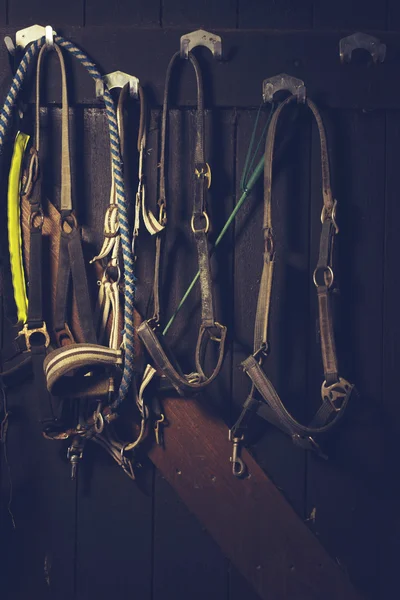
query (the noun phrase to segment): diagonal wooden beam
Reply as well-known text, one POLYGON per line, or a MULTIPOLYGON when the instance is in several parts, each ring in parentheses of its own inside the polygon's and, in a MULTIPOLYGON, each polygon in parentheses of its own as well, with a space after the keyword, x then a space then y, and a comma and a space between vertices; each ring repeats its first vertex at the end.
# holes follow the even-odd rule
POLYGON ((247 478, 240 480, 232 475, 229 459, 232 449, 226 425, 206 407, 197 401, 169 398, 164 405, 169 424, 165 429, 165 449, 154 445, 149 454, 151 459, 189 508, 195 514, 231 561, 253 586, 263 600, 277 600, 355 600, 360 598, 344 572, 329 556, 323 547, 247 451, 241 452, 250 473, 247 478))

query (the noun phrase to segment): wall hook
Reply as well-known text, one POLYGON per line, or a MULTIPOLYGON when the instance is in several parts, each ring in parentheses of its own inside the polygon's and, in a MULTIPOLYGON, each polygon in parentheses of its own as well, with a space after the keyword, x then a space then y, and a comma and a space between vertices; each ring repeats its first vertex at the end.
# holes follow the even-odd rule
POLYGON ((353 49, 363 49, 369 52, 375 64, 384 61, 386 53, 386 45, 380 42, 378 38, 365 33, 357 32, 340 40, 339 47, 340 59, 342 63, 351 61, 353 49))
POLYGON ((263 81, 263 102, 272 102, 275 93, 282 90, 287 91, 296 96, 298 102, 304 103, 306 98, 306 88, 304 82, 299 79, 283 73, 278 75, 268 78, 263 81))
POLYGON ((96 80, 96 97, 103 97, 104 93, 104 84, 110 90, 117 88, 122 89, 128 82, 129 84, 130 96, 137 98, 138 97, 139 79, 132 75, 125 73, 121 71, 114 71, 103 76, 102 80, 96 80))
POLYGON ((46 44, 53 45, 54 41, 54 36, 57 35, 53 28, 49 25, 45 27, 40 25, 34 25, 20 30, 16 31, 16 47, 23 49, 29 44, 43 37, 47 38, 46 39, 46 44))
POLYGON ((220 36, 214 34, 201 29, 200 29, 184 35, 180 39, 180 53, 182 58, 188 59, 188 54, 197 46, 204 46, 208 48, 216 59, 222 59, 222 41, 220 36))

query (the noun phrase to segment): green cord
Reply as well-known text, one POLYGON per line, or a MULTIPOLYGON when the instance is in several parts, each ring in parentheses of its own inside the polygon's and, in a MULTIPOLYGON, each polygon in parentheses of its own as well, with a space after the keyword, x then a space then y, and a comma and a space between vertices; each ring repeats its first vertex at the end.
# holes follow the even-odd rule
MULTIPOLYGON (((216 240, 214 245, 213 250, 217 247, 222 240, 226 232, 231 224, 259 178, 264 170, 264 157, 263 155, 247 182, 245 180, 250 169, 254 162, 256 154, 265 135, 274 111, 274 105, 272 105, 267 122, 264 128, 256 149, 250 162, 250 155, 254 142, 255 133, 259 117, 261 106, 258 112, 246 157, 245 164, 240 184, 242 189, 242 194, 216 240)), ((201 273, 198 271, 186 291, 179 303, 175 311, 168 322, 163 331, 163 336, 167 333, 172 324, 195 285, 201 273)))

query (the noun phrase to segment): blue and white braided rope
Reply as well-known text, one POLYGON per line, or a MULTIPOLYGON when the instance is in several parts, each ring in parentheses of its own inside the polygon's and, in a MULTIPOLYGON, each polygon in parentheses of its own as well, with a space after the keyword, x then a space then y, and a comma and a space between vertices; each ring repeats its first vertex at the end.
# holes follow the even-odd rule
MULTIPOLYGON (((132 381, 134 370, 134 301, 135 289, 134 260, 131 250, 130 231, 128 217, 128 210, 125 192, 116 113, 111 95, 108 89, 104 86, 104 100, 109 128, 113 175, 115 181, 121 239, 125 288, 124 327, 124 340, 125 356, 123 373, 118 395, 113 405, 114 409, 123 401, 127 394, 132 381)), ((12 120, 12 114, 25 77, 27 73, 29 65, 45 42, 44 36, 28 47, 19 65, 0 113, 0 152, 4 144, 8 129, 12 120)), ((85 53, 71 42, 60 36, 55 36, 54 41, 60 46, 72 54, 84 66, 95 81, 103 79, 96 66, 85 53)))

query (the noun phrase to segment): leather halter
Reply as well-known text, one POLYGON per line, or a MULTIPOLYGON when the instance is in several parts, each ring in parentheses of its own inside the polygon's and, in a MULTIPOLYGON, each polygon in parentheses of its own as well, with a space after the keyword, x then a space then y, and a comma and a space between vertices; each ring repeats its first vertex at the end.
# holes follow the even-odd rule
MULTIPOLYGON (((167 347, 165 341, 157 331, 160 324, 160 294, 159 290, 161 251, 162 238, 160 233, 156 233, 156 255, 154 281, 154 310, 153 317, 139 325, 138 333, 154 363, 182 396, 204 389, 218 374, 222 365, 226 335, 226 328, 215 321, 213 293, 207 235, 209 228, 209 220, 206 203, 206 194, 211 182, 211 171, 205 159, 205 125, 203 93, 201 70, 195 57, 189 52, 189 60, 195 72, 197 87, 196 136, 192 185, 193 193, 193 209, 191 221, 191 227, 196 244, 200 276, 201 300, 201 322, 195 354, 196 373, 184 375, 167 347), (207 343, 211 340, 219 344, 219 353, 217 363, 211 375, 206 376, 202 364, 207 343)), ((166 145, 169 90, 172 69, 181 58, 178 51, 172 58, 167 68, 162 117, 160 170, 159 198, 160 224, 165 226, 167 217, 166 178, 166 145)))
POLYGON ((307 426, 301 424, 288 412, 272 384, 262 370, 262 365, 269 351, 268 340, 268 331, 274 267, 275 261, 275 243, 273 233, 271 204, 273 155, 278 121, 284 109, 296 100, 295 96, 289 96, 275 111, 270 124, 266 141, 264 171, 264 218, 263 222, 264 242, 263 268, 259 291, 254 331, 253 353, 241 364, 252 384, 250 393, 244 404, 242 413, 229 434, 234 444, 234 454, 232 458, 234 474, 240 476, 244 470, 244 466, 237 453, 237 445, 243 440, 245 432, 253 415, 257 414, 291 436, 293 441, 299 446, 321 453, 319 446, 314 438, 331 430, 342 417, 354 386, 340 376, 338 370, 330 296, 334 280, 332 264, 334 238, 338 231, 336 220, 336 202, 333 198, 330 182, 330 174, 326 135, 321 117, 315 104, 310 100, 306 100, 306 104, 311 111, 318 127, 321 153, 323 206, 321 217, 322 226, 318 262, 312 278, 317 290, 322 360, 324 372, 324 380, 321 387, 322 405, 307 426), (261 397, 257 396, 256 389, 261 397))

